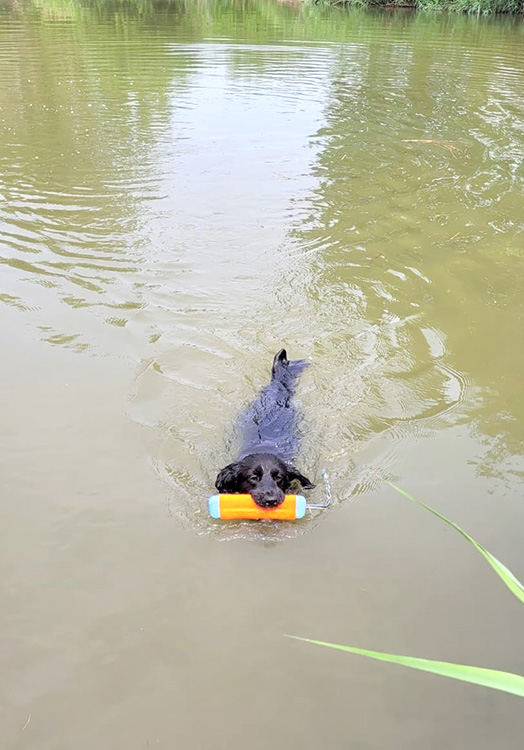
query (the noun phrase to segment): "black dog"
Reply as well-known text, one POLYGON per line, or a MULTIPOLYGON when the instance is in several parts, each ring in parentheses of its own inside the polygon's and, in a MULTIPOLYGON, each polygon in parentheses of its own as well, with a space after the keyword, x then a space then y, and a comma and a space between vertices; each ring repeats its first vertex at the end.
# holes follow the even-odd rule
POLYGON ((283 348, 274 358, 271 383, 263 388, 241 420, 242 438, 242 448, 237 461, 228 465, 218 474, 215 485, 219 492, 230 493, 249 493, 259 506, 267 508, 276 507, 282 503, 286 493, 294 482, 300 483, 304 489, 312 489, 315 485, 288 462, 294 461, 298 448, 297 421, 296 409, 292 402, 297 378, 309 364, 302 360, 288 361, 286 352, 283 348))

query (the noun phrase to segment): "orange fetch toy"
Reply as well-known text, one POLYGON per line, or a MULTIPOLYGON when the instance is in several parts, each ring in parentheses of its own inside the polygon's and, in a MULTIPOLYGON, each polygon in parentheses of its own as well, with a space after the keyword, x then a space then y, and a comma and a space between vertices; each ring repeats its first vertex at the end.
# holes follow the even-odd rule
POLYGON ((252 520, 268 519, 273 520, 296 520, 304 517, 306 510, 306 499, 301 495, 285 495, 284 501, 278 506, 273 508, 263 508, 256 504, 250 494, 241 494, 226 493, 211 496, 208 502, 209 512, 212 518, 223 520, 247 519, 252 520))

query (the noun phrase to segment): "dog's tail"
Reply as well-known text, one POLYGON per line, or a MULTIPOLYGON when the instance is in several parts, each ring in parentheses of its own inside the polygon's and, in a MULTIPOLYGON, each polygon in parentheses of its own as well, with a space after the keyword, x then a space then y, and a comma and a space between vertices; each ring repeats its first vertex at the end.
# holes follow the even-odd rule
POLYGON ((272 372, 272 381, 277 381, 283 384, 291 392, 294 390, 295 382, 301 374, 310 364, 304 360, 288 360, 286 350, 282 348, 274 357, 272 372))

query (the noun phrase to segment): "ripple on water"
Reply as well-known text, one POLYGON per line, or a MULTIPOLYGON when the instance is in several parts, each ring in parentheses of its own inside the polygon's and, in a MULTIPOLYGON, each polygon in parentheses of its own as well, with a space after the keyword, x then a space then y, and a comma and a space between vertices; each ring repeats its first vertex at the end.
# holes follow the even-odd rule
MULTIPOLYGON (((56 18, 52 7, 43 5, 37 45, 32 23, 21 18, 0 27, 0 83, 3 93, 0 121, 0 223, 1 303, 20 310, 48 343, 87 354, 111 352, 128 357, 137 370, 135 395, 129 405, 129 417, 148 428, 151 463, 165 487, 169 513, 199 533, 212 533, 222 539, 245 538, 276 542, 310 529, 322 515, 297 524, 217 524, 208 519, 205 504, 218 469, 235 454, 232 426, 238 413, 267 379, 272 355, 285 344, 291 356, 312 359, 297 396, 304 415, 301 466, 316 476, 329 467, 335 506, 354 498, 359 500, 397 467, 409 443, 465 419, 480 393, 472 375, 461 371, 456 324, 465 304, 480 318, 490 296, 518 310, 517 276, 502 277, 507 254, 517 264, 522 230, 521 212, 524 102, 520 38, 509 28, 453 19, 407 21, 366 14, 310 27, 306 21, 272 29, 273 43, 232 23, 215 37, 207 27, 196 32, 184 15, 173 26, 99 20, 97 26, 56 18)), ((311 498, 322 501, 323 487, 320 481, 311 498)))

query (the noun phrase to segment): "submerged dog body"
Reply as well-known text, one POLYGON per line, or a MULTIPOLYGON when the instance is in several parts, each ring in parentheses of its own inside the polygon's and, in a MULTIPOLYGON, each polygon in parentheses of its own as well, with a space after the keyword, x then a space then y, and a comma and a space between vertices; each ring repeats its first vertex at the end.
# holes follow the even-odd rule
POLYGON ((263 507, 275 507, 281 504, 286 493, 294 482, 299 482, 305 490, 315 486, 290 463, 295 458, 298 448, 297 414, 293 399, 297 379, 309 363, 302 360, 289 361, 283 348, 274 358, 271 381, 260 393, 241 419, 242 447, 237 460, 220 471, 215 485, 219 492, 240 493, 250 493, 257 504, 263 507))

